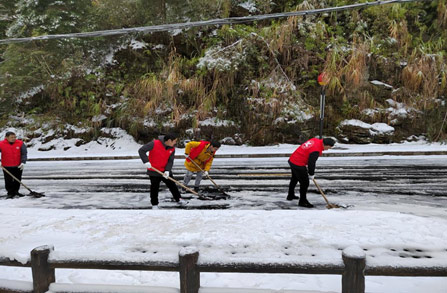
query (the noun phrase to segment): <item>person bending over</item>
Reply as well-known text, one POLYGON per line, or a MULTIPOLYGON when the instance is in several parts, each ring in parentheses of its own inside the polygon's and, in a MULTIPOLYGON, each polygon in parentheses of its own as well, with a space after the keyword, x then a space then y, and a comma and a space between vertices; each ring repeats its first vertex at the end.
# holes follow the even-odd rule
POLYGON ((333 139, 329 138, 320 139, 316 138, 312 138, 299 146, 290 157, 288 161, 290 166, 292 175, 289 186, 287 200, 299 199, 299 206, 308 208, 312 208, 313 206, 307 199, 307 192, 309 185, 309 181, 314 179, 315 169, 317 160, 324 150, 328 150, 334 146, 335 142, 333 139), (300 183, 300 195, 298 198, 295 194, 295 188, 298 182, 300 183))

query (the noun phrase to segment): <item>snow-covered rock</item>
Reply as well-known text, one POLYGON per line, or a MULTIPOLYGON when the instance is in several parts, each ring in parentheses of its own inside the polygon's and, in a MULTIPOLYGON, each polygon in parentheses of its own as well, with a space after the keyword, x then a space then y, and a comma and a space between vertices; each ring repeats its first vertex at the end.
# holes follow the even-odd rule
POLYGON ((379 123, 369 124, 359 120, 352 119, 342 121, 337 128, 338 135, 338 139, 344 142, 357 143, 387 143, 391 142, 395 130, 394 127, 388 125, 384 123, 379 123))

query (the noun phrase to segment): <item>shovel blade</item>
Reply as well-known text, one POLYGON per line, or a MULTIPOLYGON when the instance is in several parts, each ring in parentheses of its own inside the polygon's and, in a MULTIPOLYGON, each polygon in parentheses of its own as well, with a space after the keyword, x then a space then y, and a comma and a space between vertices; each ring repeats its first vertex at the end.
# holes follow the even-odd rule
POLYGON ((33 196, 35 198, 45 197, 45 194, 44 193, 40 193, 33 191, 31 191, 29 195, 29 196, 33 196))
POLYGON ((325 207, 328 209, 337 208, 347 208, 336 204, 329 204, 325 207))
POLYGON ((199 194, 199 195, 198 199, 201 200, 220 200, 225 199, 225 201, 228 197, 220 195, 211 195, 199 194))

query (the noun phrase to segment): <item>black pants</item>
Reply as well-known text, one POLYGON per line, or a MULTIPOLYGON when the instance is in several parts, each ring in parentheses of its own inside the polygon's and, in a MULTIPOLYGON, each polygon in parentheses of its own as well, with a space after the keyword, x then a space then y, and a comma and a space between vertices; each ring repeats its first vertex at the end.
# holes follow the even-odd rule
MULTIPOLYGON (((180 193, 178 189, 178 188, 174 182, 159 175, 155 176, 149 175, 151 183, 150 191, 151 203, 153 205, 158 205, 159 201, 158 200, 158 196, 160 184, 161 181, 163 181, 169 189, 175 200, 178 202, 181 197, 180 193)), ((172 177, 172 172, 170 176, 172 177)))
POLYGON ((293 163, 289 162, 290 168, 291 166, 291 171, 292 175, 289 186, 288 197, 296 196, 295 195, 295 188, 298 182, 300 183, 300 202, 306 202, 307 200, 307 192, 309 185, 309 179, 308 174, 307 167, 294 165, 293 163))
MULTIPOLYGON (((8 195, 13 196, 17 194, 20 188, 20 183, 11 177, 8 173, 3 170, 4 177, 5 183, 5 187, 7 191, 8 195)), ((22 173, 24 172, 17 167, 3 167, 6 169, 18 179, 21 181, 22 179, 22 173)))

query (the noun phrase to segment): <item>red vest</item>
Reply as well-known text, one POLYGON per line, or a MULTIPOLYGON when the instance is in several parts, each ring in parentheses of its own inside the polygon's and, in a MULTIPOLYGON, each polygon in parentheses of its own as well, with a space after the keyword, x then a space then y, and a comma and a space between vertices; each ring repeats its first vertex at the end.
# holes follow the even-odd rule
MULTIPOLYGON (((154 145, 153 149, 149 152, 149 156, 148 157, 149 161, 153 167, 162 172, 166 171, 165 170, 165 166, 167 165, 169 158, 174 151, 175 153, 175 148, 171 148, 167 150, 163 144, 160 140, 154 140, 154 145)), ((148 170, 150 170, 154 171, 152 168, 148 170)))
POLYGON ((307 141, 298 147, 290 157, 290 162, 298 166, 307 166, 309 157, 310 154, 316 151, 318 151, 321 156, 323 149, 324 151, 323 141, 322 139, 314 138, 307 141))
POLYGON ((1 162, 2 166, 7 167, 15 167, 20 165, 21 163, 21 148, 24 142, 20 140, 16 140, 12 145, 6 140, 8 139, 4 139, 4 140, 0 142, 1 158, 1 162))
POLYGON ((191 149, 189 156, 190 157, 186 159, 189 163, 191 160, 189 158, 193 159, 194 160, 203 150, 207 144, 210 144, 210 142, 206 141, 201 141, 199 145, 199 146, 196 147, 191 149))

